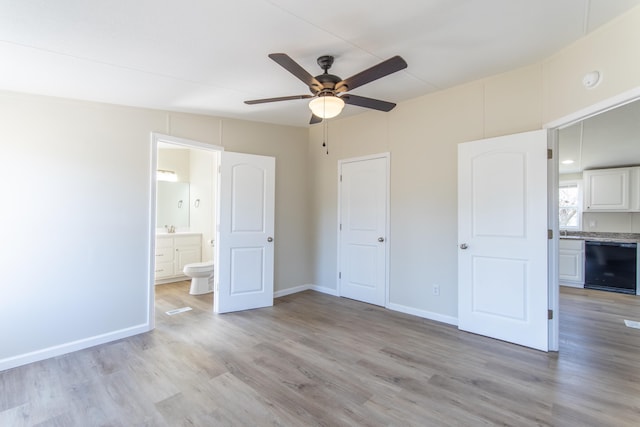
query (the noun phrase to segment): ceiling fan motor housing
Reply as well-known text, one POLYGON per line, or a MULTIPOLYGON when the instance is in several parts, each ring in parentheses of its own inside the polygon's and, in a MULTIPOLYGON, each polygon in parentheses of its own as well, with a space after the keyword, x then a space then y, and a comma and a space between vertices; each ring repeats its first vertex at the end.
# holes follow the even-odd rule
POLYGON ((314 87, 312 85, 310 88, 312 93, 316 94, 316 93, 320 94, 329 92, 332 94, 334 93, 336 84, 343 80, 339 77, 331 74, 325 73, 327 74, 320 74, 314 78, 323 85, 322 89, 314 91, 314 87))
MULTIPOLYGON (((328 71, 331 67, 334 61, 334 57, 330 55, 319 56, 317 60, 318 65, 324 70, 324 73, 314 77, 318 82, 322 84, 322 88, 318 88, 314 86, 310 86, 311 92, 315 95, 321 96, 330 95, 335 95, 335 90, 336 84, 343 80, 339 77, 328 73, 328 71)), ((346 91, 346 87, 345 89, 341 91, 346 91)))

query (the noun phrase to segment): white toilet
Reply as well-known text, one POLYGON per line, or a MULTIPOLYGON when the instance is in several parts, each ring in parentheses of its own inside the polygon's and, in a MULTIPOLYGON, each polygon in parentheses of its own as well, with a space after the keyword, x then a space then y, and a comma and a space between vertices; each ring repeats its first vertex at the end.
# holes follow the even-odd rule
POLYGON ((212 260, 207 262, 193 263, 184 266, 183 271, 186 276, 191 277, 191 281, 190 294, 195 295, 205 294, 213 291, 214 274, 214 264, 212 260))

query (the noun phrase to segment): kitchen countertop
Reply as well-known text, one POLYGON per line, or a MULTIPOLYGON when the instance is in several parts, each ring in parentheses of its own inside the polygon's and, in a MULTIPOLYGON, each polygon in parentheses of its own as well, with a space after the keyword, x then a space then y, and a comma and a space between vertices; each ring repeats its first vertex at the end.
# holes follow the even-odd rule
POLYGON ((640 233, 617 233, 595 232, 582 232, 570 231, 565 235, 561 229, 559 239, 576 240, 582 240, 606 242, 635 243, 640 242, 640 233))

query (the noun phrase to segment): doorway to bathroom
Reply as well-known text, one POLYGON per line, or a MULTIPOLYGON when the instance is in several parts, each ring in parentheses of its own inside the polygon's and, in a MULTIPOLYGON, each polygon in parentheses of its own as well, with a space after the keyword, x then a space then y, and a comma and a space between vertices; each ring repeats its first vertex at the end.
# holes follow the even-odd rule
POLYGON ((151 237, 151 258, 150 300, 149 304, 150 322, 155 316, 156 286, 173 286, 181 284, 187 287, 185 291, 188 295, 200 295, 200 300, 209 299, 213 303, 213 289, 215 281, 212 275, 217 258, 217 229, 219 209, 219 192, 218 173, 222 147, 166 135, 152 134, 152 183, 151 194, 156 198, 151 203, 150 219, 152 224, 151 237), (191 279, 185 275, 185 267, 190 268, 197 266, 197 270, 203 270, 205 266, 209 266, 208 274, 204 277, 191 279))
POLYGON ((275 158, 224 151, 223 147, 152 132, 150 231, 149 323, 153 326, 155 314, 155 285, 185 279, 183 269, 185 265, 213 261, 213 311, 220 313, 263 307, 273 305, 274 215, 275 183, 275 158), (179 188, 168 191, 168 202, 160 190, 166 175, 176 185, 168 185, 179 188), (169 245, 166 240, 171 240, 171 255, 166 250, 169 245))

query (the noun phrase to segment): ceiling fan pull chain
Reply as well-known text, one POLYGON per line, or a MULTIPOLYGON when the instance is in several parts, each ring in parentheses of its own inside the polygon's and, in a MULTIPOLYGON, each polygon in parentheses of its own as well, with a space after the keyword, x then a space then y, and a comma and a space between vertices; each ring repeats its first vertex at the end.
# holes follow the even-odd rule
POLYGON ((326 155, 330 154, 329 153, 328 142, 328 121, 326 118, 323 122, 323 144, 322 146, 326 148, 326 155))
POLYGON ((329 139, 329 122, 327 119, 326 124, 326 128, 327 128, 326 132, 327 136, 326 138, 327 144, 326 154, 328 157, 329 153, 329 147, 328 143, 329 139))
MULTIPOLYGON (((325 118, 322 124, 323 137, 324 141, 321 145, 326 148, 326 155, 329 156, 329 120, 325 118)), ((323 95, 322 100, 322 117, 327 117, 327 97, 323 95)), ((325 74, 327 71, 325 69, 325 74)))

